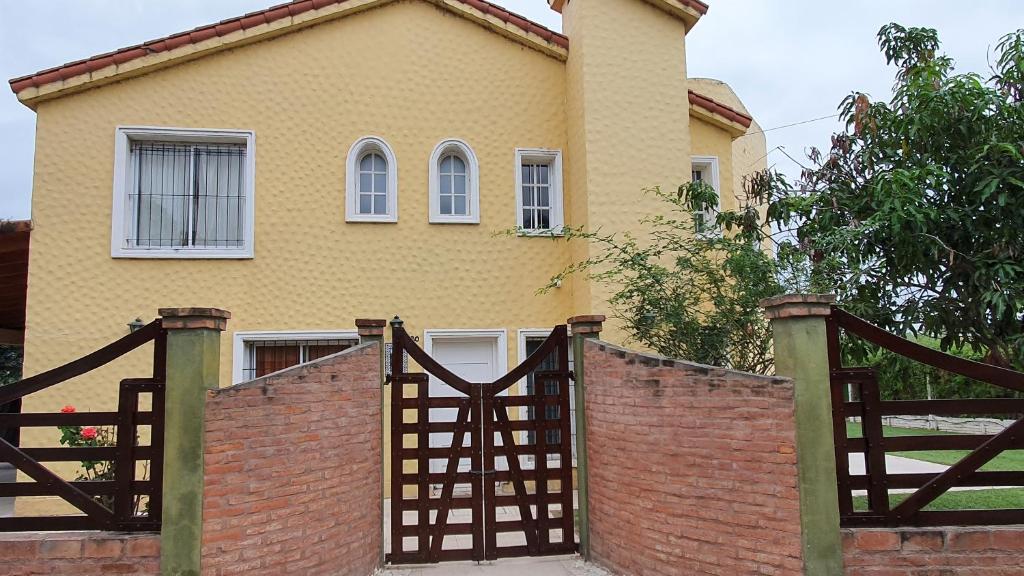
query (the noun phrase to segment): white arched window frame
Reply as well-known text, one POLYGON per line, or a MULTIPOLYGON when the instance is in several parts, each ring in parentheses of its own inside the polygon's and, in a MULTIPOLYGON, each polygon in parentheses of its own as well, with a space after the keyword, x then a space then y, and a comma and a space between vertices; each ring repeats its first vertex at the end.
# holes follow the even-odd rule
POLYGON ((477 158, 471 147, 462 140, 448 139, 439 143, 431 154, 429 166, 429 222, 434 223, 458 223, 475 224, 480 222, 479 167, 477 158))
POLYGON ((398 195, 397 160, 389 145, 379 137, 369 136, 357 140, 348 151, 346 172, 346 222, 398 222, 398 195), (362 161, 369 156, 374 154, 383 159, 385 166, 381 173, 378 161, 371 162, 371 167, 365 171, 370 177, 370 187, 362 186, 360 182, 362 161), (360 193, 364 195, 377 193, 378 197, 373 199, 368 210, 365 202, 361 203, 360 193), (374 202, 379 202, 382 196, 385 204, 383 211, 373 209, 374 202), (385 189, 381 195, 380 186, 383 182, 385 189))

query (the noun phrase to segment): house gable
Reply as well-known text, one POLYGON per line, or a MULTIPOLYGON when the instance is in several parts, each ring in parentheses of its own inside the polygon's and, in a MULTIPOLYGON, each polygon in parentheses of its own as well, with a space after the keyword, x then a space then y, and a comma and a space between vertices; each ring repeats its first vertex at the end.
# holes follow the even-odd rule
POLYGON ((292 2, 174 35, 10 80, 12 90, 24 104, 34 109, 39 101, 72 93, 143 74, 222 51, 269 39, 396 2, 425 1, 472 21, 509 39, 563 61, 567 58, 568 41, 566 37, 485 0, 296 0, 292 2))

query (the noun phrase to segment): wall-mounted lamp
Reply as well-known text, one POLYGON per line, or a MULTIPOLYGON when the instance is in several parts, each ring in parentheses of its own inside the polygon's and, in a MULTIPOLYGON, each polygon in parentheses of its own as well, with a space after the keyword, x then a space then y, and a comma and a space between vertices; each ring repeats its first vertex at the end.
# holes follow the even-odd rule
POLYGON ((141 329, 146 325, 142 320, 142 319, 137 317, 137 318, 127 324, 131 333, 136 332, 141 329))

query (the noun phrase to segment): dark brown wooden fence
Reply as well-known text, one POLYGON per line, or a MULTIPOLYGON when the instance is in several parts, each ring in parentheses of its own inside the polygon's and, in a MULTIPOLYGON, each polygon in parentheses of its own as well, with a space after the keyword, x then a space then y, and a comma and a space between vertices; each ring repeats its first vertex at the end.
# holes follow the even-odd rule
POLYGON ((983 487, 1024 486, 1024 471, 978 471, 981 467, 1006 450, 1024 448, 1024 417, 996 435, 961 434, 884 437, 882 421, 884 416, 907 415, 957 416, 971 414, 1024 414, 1024 399, 975 399, 882 401, 875 371, 866 367, 843 367, 840 345, 840 331, 929 366, 1008 389, 1024 392, 1024 373, 1009 370, 952 356, 926 347, 885 331, 837 307, 833 307, 827 325, 831 392, 841 523, 845 526, 910 526, 1013 524, 1024 522, 1024 509, 970 510, 923 510, 943 494, 953 487, 983 487), (886 471, 886 452, 911 452, 924 450, 971 450, 969 454, 941 473, 913 473, 891 474, 886 471), (866 474, 851 475, 848 454, 864 454, 866 474), (894 507, 890 506, 889 491, 899 489, 916 489, 894 507), (847 437, 847 422, 852 418, 859 418, 863 437, 847 437), (855 510, 853 491, 866 491, 867 510, 855 510), (845 393, 852 389, 851 399, 845 393))
POLYGON ((0 497, 57 496, 81 511, 80 515, 52 516, 23 516, 0 518, 0 531, 107 530, 134 532, 159 530, 162 486, 165 378, 166 374, 166 333, 158 319, 135 332, 83 357, 57 368, 0 388, 0 405, 12 402, 98 368, 149 342, 154 342, 152 377, 123 379, 120 384, 117 412, 39 413, 0 414, 0 431, 30 427, 87 426, 115 426, 116 445, 109 446, 63 447, 21 447, 9 440, 14 434, 0 439, 0 461, 9 462, 35 482, 0 482, 0 497), (44 462, 81 462, 84 461, 113 462, 113 480, 66 481, 45 466, 44 462), (139 446, 139 426, 149 426, 152 440, 150 446, 139 446), (149 480, 137 478, 137 462, 149 462, 149 480), (151 411, 139 411, 140 394, 151 394, 151 411))

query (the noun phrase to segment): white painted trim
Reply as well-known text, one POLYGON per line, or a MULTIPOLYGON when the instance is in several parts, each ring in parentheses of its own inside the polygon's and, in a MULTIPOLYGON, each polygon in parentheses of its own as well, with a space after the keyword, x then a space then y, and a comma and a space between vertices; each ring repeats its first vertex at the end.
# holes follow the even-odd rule
POLYGON ((333 340, 351 339, 359 340, 358 330, 325 330, 321 331, 242 331, 234 332, 232 338, 232 385, 243 381, 245 346, 247 342, 284 340, 295 341, 333 340))
POLYGON ((562 161, 562 151, 557 149, 527 148, 515 148, 515 182, 516 216, 517 229, 520 236, 541 236, 548 237, 561 234, 564 223, 562 161), (551 172, 548 177, 551 184, 551 228, 544 230, 523 230, 522 201, 522 173, 521 166, 524 160, 547 162, 551 162, 551 172))
POLYGON ((115 140, 111 245, 111 257, 116 258, 188 259, 250 259, 254 257, 255 177, 255 132, 250 130, 211 129, 141 126, 118 126, 115 131, 115 140), (127 212, 127 198, 130 187, 128 168, 129 140, 143 140, 218 143, 246 143, 245 181, 246 207, 243 231, 243 247, 235 249, 191 247, 173 248, 146 248, 128 247, 127 242, 131 216, 127 212))
POLYGON ((433 356, 433 346, 434 340, 444 339, 455 340, 491 339, 496 340, 496 371, 499 378, 505 375, 508 370, 508 360, 507 333, 505 329, 426 329, 424 333, 424 350, 428 355, 433 356))
MULTIPOLYGON (((527 357, 526 350, 526 340, 531 337, 546 338, 551 335, 552 329, 550 328, 537 329, 531 328, 522 328, 517 331, 518 339, 518 359, 517 366, 525 361, 527 357)), ((526 377, 520 380, 521 384, 525 385, 526 377)))
MULTIPOLYGON (((719 168, 719 158, 716 156, 693 156, 691 159, 691 165, 693 170, 707 170, 710 174, 710 180, 709 184, 716 190, 718 197, 717 207, 714 213, 705 213, 705 218, 715 219, 717 212, 721 212, 722 203, 719 168)), ((713 228, 702 233, 701 236, 716 236, 721 232, 713 228)))
POLYGON ((441 141, 434 149, 430 157, 428 170, 429 214, 429 223, 478 224, 480 220, 479 163, 474 151, 465 141, 453 138, 441 141), (439 162, 442 154, 456 149, 466 162, 467 166, 467 215, 441 215, 440 207, 439 162))
POLYGON ((398 166, 397 159, 390 146, 382 138, 374 136, 367 136, 357 140, 350 148, 347 158, 346 167, 345 200, 345 218, 347 222, 364 222, 393 223, 398 221, 398 166), (388 165, 387 180, 387 195, 388 213, 383 215, 367 214, 360 214, 358 210, 358 160, 366 151, 372 149, 380 152, 384 155, 388 165))

